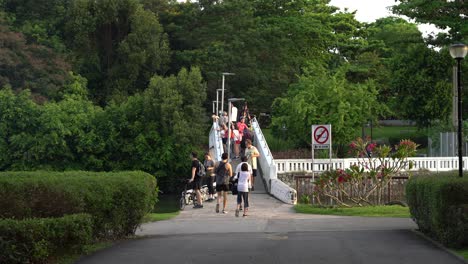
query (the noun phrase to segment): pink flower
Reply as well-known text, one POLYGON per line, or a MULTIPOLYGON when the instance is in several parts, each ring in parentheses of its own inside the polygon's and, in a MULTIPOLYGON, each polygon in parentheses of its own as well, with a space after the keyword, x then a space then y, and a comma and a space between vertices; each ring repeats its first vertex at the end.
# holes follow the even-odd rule
POLYGON ((338 182, 341 183, 345 182, 345 178, 343 176, 339 176, 338 178, 338 182))

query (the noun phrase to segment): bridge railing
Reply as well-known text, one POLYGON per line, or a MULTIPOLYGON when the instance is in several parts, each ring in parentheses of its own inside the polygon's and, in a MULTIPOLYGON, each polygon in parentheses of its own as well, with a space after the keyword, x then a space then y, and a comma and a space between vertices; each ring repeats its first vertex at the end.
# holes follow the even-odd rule
POLYGON ((213 124, 210 131, 209 138, 209 150, 213 160, 217 162, 221 161, 221 156, 223 152, 223 146, 222 139, 219 132, 219 126, 217 122, 213 122, 213 124))
POLYGON ((267 191, 272 195, 276 197, 282 201, 286 203, 293 204, 297 204, 297 194, 296 190, 287 185, 277 178, 277 167, 275 161, 269 148, 266 139, 255 117, 252 121, 252 126, 255 137, 254 144, 257 148, 260 154, 260 158, 257 158, 262 171, 262 175, 266 182, 267 191))
MULTIPOLYGON (((312 166, 312 159, 278 159, 274 160, 277 167, 276 168, 277 173, 284 173, 298 171, 313 172, 320 172, 332 169, 345 169, 350 168, 351 165, 358 165, 360 161, 363 166, 367 164, 355 158, 349 158, 347 159, 315 159, 312 166)), ((438 172, 441 171, 449 171, 458 169, 458 157, 412 157, 407 159, 414 162, 414 165, 411 171, 425 170, 438 172)), ((468 157, 463 157, 463 168, 464 170, 468 169, 468 157)), ((395 161, 391 159, 386 159, 384 162, 391 166, 395 161)), ((373 165, 379 165, 378 163, 373 165)))

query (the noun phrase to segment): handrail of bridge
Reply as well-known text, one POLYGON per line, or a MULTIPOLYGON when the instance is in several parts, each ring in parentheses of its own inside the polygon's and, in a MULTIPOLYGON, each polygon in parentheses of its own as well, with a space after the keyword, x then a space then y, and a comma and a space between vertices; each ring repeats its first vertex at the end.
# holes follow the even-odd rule
POLYGON ((219 132, 219 126, 217 122, 213 122, 213 124, 210 131, 209 138, 209 149, 213 160, 217 162, 221 161, 221 156, 223 152, 223 145, 221 136, 219 132))
MULTIPOLYGON (((350 158, 346 159, 314 159, 314 165, 312 166, 312 159, 276 159, 275 161, 277 173, 298 172, 298 171, 305 172, 322 172, 331 169, 345 169, 350 168, 351 165, 358 165, 360 161, 356 158, 350 158)), ((426 170, 439 172, 440 171, 449 171, 458 169, 458 157, 411 157, 407 159, 413 161, 413 166, 410 171, 426 170)), ((463 157, 463 170, 468 170, 468 157, 463 157)), ((396 161, 386 158, 385 163, 391 164, 396 161)), ((361 158, 361 165, 363 160, 361 158)))
POLYGON ((257 118, 253 118, 251 123, 255 137, 254 144, 257 148, 260 154, 260 158, 258 160, 260 167, 262 171, 262 175, 266 182, 267 186, 267 191, 272 195, 286 203, 293 204, 297 204, 297 191, 286 184, 277 178, 277 167, 275 161, 269 148, 266 140, 256 119, 257 118))

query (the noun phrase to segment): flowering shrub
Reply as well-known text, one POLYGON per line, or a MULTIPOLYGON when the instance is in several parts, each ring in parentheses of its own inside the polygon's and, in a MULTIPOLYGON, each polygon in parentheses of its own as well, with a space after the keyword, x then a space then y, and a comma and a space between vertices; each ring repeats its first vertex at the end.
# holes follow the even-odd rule
POLYGON ((350 144, 350 152, 357 157, 357 163, 351 165, 349 169, 344 170, 340 169, 336 170, 331 170, 322 174, 316 181, 314 195, 320 205, 323 198, 330 198, 339 205, 349 207, 356 204, 357 206, 383 204, 383 191, 394 176, 398 175, 401 170, 411 169, 414 163, 406 158, 415 155, 418 145, 410 140, 402 140, 392 148, 385 145, 379 146, 368 139, 358 138, 350 144), (375 201, 371 201, 370 197, 376 197, 375 201))

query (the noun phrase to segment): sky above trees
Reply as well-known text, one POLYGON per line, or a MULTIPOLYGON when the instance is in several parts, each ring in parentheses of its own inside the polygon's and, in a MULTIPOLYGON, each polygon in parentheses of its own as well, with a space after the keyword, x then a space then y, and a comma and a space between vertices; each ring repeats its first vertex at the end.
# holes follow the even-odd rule
MULTIPOLYGON (((347 8, 351 12, 356 11, 356 19, 362 22, 375 22, 376 19, 389 16, 396 16, 387 8, 394 5, 397 3, 395 0, 352 0, 354 1, 346 0, 331 0, 330 5, 336 6, 342 9, 347 8)), ((432 32, 436 33, 442 31, 431 24, 421 24, 417 26, 421 32, 425 35, 431 34, 432 32)), ((401 16, 407 20, 411 20, 406 17, 401 16)))

